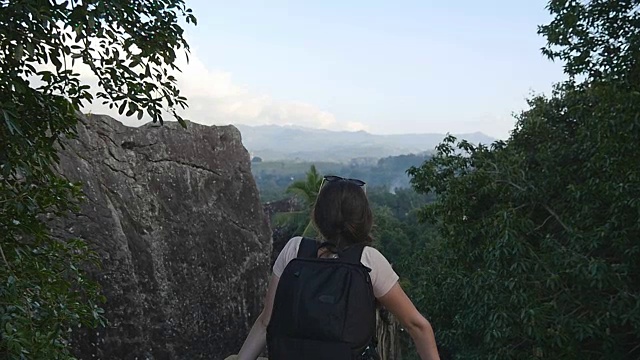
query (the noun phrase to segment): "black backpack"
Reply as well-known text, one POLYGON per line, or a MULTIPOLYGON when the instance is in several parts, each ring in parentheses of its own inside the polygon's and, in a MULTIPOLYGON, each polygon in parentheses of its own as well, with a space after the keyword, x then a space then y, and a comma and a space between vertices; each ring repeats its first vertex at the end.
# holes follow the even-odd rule
POLYGON ((375 352, 376 304, 368 268, 363 265, 360 261, 364 245, 354 245, 338 253, 338 258, 317 258, 317 251, 327 243, 319 245, 314 239, 302 238, 296 259, 290 261, 283 271, 275 296, 273 310, 267 330, 267 340, 269 360, 333 360, 378 359, 375 352))

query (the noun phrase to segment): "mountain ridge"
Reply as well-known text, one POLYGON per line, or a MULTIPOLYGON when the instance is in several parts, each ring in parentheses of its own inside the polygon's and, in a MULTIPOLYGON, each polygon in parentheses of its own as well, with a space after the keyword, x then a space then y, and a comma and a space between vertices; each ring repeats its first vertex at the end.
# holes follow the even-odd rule
MULTIPOLYGON (((259 125, 255 126, 240 124, 233 125, 241 131, 243 144, 252 155, 267 161, 279 161, 286 160, 347 162, 355 158, 379 158, 407 154, 418 154, 432 151, 447 135, 438 133, 398 134, 373 134, 362 130, 358 131, 340 131, 325 129, 316 129, 293 125, 259 125)), ((487 144, 492 143, 495 139, 481 132, 451 134, 460 139, 465 139, 472 143, 480 143, 487 144)))

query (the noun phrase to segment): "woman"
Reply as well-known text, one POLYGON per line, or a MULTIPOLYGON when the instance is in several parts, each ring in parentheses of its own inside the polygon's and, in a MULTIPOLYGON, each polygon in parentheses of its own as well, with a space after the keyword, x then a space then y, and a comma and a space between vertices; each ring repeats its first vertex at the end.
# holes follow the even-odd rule
MULTIPOLYGON (((338 251, 354 244, 371 245, 372 213, 364 189, 365 184, 362 180, 346 179, 335 176, 325 176, 312 213, 313 223, 325 241, 332 245, 318 250, 318 257, 335 257, 335 252, 331 248, 338 251)), ((362 252, 361 263, 371 269, 370 276, 373 287, 373 292, 379 303, 394 315, 411 336, 422 360, 439 359, 433 330, 430 324, 417 310, 398 283, 398 276, 384 256, 371 246, 366 246, 362 252)), ((255 360, 266 346, 266 330, 271 317, 276 291, 281 276, 288 263, 296 257, 302 237, 294 237, 288 242, 279 255, 273 267, 273 273, 270 280, 263 310, 254 324, 238 355, 238 360, 255 360)))

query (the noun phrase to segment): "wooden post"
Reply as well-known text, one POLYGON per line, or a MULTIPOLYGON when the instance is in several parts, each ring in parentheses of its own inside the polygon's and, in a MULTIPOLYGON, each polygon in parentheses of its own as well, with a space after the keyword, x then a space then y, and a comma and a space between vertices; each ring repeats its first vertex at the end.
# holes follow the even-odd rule
POLYGON ((377 327, 376 332, 378 343, 377 349, 381 360, 396 360, 401 358, 400 337, 400 325, 393 315, 383 308, 379 308, 376 313, 377 327))

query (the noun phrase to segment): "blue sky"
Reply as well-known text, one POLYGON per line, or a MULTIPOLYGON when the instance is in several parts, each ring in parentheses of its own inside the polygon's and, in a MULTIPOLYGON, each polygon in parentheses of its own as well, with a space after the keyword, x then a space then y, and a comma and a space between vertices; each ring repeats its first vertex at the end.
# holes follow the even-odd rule
POLYGON ((192 108, 187 115, 192 121, 210 124, 242 123, 249 124, 289 124, 343 130, 363 129, 375 134, 446 132, 456 133, 481 131, 495 137, 506 139, 515 122, 511 114, 527 107, 525 100, 532 91, 548 93, 553 83, 563 80, 562 65, 550 62, 539 53, 545 39, 536 34, 536 27, 550 20, 543 0, 427 1, 241 1, 186 0, 198 19, 198 27, 186 26, 186 36, 192 48, 194 58, 182 80, 192 108))

